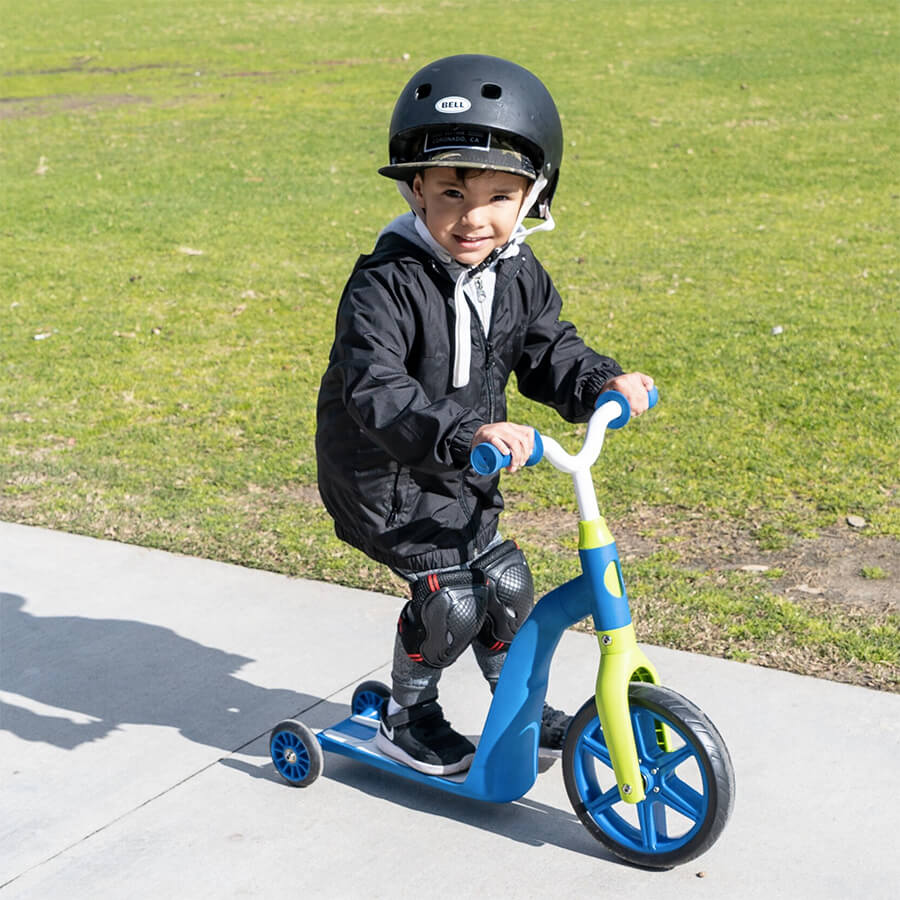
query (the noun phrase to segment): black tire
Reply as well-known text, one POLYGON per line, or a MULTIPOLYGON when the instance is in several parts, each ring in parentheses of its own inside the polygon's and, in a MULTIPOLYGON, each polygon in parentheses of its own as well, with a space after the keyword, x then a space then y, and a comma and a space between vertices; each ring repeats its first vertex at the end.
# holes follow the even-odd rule
POLYGON ((375 712, 380 719, 380 714, 385 702, 390 696, 390 689, 383 683, 370 679, 359 684, 354 691, 351 702, 351 712, 355 715, 371 715, 375 712))
POLYGON ((632 864, 653 868, 669 868, 697 857, 711 847, 723 831, 733 807, 735 790, 734 772, 727 748, 715 726, 697 706, 670 689, 646 683, 632 683, 629 687, 630 709, 647 796, 639 804, 625 804, 619 794, 593 696, 579 709, 568 731, 563 752, 563 772, 566 789, 575 811, 590 833, 613 853, 632 864), (660 725, 665 724, 671 749, 660 746, 660 725))
POLYGON ((270 754, 277 771, 288 784, 295 787, 306 787, 318 778, 323 768, 324 754, 315 733, 308 727, 297 720, 287 719, 275 726, 270 735, 270 754))

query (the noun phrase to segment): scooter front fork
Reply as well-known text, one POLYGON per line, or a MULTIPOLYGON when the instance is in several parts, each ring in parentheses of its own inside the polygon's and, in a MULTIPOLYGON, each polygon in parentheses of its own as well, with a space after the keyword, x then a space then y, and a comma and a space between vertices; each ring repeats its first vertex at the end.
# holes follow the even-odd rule
POLYGON ((579 552, 583 571, 591 586, 595 629, 600 644, 601 658, 596 687, 596 703, 601 725, 622 801, 637 804, 645 798, 644 786, 629 707, 628 688, 631 680, 659 683, 659 675, 637 644, 615 542, 603 517, 579 523, 579 552))
POLYGON ((633 625, 629 624, 617 629, 597 632, 601 653, 601 657, 596 686, 596 703, 600 722, 621 798, 625 803, 637 804, 645 798, 644 786, 629 705, 628 690, 630 681, 659 682, 658 674, 637 643, 633 625))

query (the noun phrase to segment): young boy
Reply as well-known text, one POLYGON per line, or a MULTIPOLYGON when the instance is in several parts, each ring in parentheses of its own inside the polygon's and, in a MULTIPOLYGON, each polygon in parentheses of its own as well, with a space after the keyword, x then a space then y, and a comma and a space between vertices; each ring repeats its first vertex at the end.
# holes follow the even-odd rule
MULTIPOLYGON (((554 227, 549 207, 558 182, 563 133, 552 96, 535 76, 508 60, 465 54, 436 61, 413 76, 397 102, 390 127, 390 163, 378 172, 393 179, 412 210, 384 228, 371 255, 360 257, 339 301, 334 344, 318 397, 317 453, 319 489, 338 536, 408 579, 412 596, 401 611, 395 643, 391 694, 375 743, 384 753, 430 775, 465 771, 475 754, 472 743, 449 726, 436 700, 440 673, 470 645, 490 686, 496 685, 508 645, 533 604, 533 583, 522 551, 496 530, 503 504, 496 477, 480 477, 468 466, 471 447, 487 441, 511 457, 510 473, 522 467, 532 451, 533 429, 506 421, 505 386, 514 372, 522 394, 553 407, 569 422, 586 421, 601 391, 612 387, 627 396, 635 416, 645 411, 652 379, 640 373, 625 374, 615 361, 586 347, 571 324, 559 320, 562 299, 524 241, 529 233, 554 227), (543 221, 528 231, 521 224, 528 215, 543 221)), ((569 721, 566 715, 545 705, 540 744, 559 749, 569 721)))

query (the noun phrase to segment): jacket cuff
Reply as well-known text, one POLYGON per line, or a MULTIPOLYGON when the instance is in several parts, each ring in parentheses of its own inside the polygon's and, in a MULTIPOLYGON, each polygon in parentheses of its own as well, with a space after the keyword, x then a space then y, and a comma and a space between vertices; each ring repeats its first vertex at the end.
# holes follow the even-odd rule
POLYGON ((475 434, 484 422, 480 419, 474 418, 463 422, 459 425, 450 443, 450 454, 458 469, 465 469, 469 467, 470 461, 471 444, 475 434))
POLYGON ((593 409, 604 385, 608 380, 624 373, 619 365, 613 362, 611 366, 593 370, 584 380, 581 392, 581 400, 588 408, 593 409))

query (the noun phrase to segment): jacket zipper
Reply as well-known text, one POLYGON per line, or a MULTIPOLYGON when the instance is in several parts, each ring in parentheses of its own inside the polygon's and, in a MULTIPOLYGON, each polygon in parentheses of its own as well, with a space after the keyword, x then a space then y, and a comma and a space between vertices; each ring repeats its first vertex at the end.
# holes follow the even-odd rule
MULTIPOLYGON (((489 422, 493 422, 495 418, 495 395, 492 371, 495 364, 493 343, 485 334, 483 329, 479 327, 478 331, 482 342, 485 354, 485 374, 487 383, 489 422)), ((498 295, 495 289, 490 318, 489 327, 492 328, 497 305, 498 295)), ((480 276, 477 276, 476 291, 484 292, 480 276)))
MULTIPOLYGON (((485 353, 485 372, 487 381, 489 422, 493 422, 495 418, 495 396, 492 370, 495 364, 493 344, 489 338, 484 335, 483 329, 479 329, 479 334, 481 338, 485 353)), ((490 323, 491 333, 493 333, 493 327, 499 300, 507 287, 512 281, 522 263, 517 259, 510 267, 510 276, 503 284, 495 283, 495 288, 491 310, 490 323)), ((478 281, 480 287, 481 281, 479 276, 478 281)))
POLYGON ((492 370, 494 366, 493 347, 492 342, 482 335, 482 339, 485 353, 485 374, 487 386, 488 398, 488 406, 489 422, 493 422, 495 415, 495 399, 492 370))
POLYGON ((399 465, 395 474, 392 496, 392 503, 390 511, 385 521, 385 526, 392 526, 402 510, 402 498, 400 495, 399 486, 402 468, 399 465))

